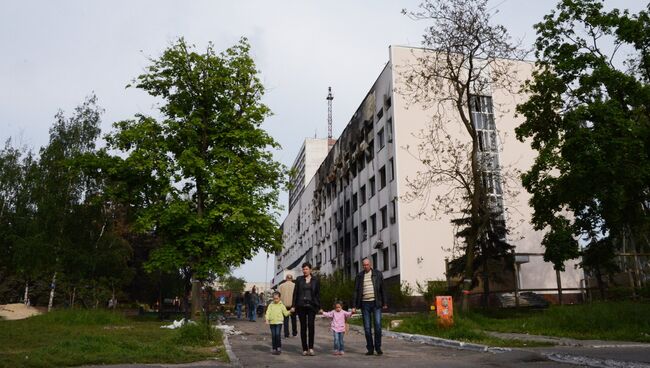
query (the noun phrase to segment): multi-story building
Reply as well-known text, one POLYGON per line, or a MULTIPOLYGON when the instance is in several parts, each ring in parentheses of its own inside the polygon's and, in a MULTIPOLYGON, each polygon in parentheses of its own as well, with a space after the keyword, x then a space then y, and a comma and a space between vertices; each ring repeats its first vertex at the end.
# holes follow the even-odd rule
MULTIPOLYGON (((456 230, 451 220, 458 215, 441 213, 433 219, 419 216, 423 209, 424 199, 404 200, 409 194, 409 181, 426 168, 414 152, 422 142, 420 135, 434 115, 441 115, 440 107, 415 103, 403 94, 404 78, 401 71, 410 65, 416 65, 418 57, 428 50, 397 46, 390 46, 388 62, 339 137, 322 161, 312 177, 304 176, 307 183, 303 189, 291 196, 290 209, 282 226, 284 238, 283 250, 276 255, 273 284, 278 284, 286 272, 299 273, 301 263, 308 260, 325 275, 340 269, 351 276, 359 271, 361 260, 367 256, 389 283, 407 282, 413 286, 417 282, 445 279, 445 259, 451 257, 450 251, 456 242, 456 230)), ((532 210, 528 204, 529 196, 518 181, 510 184, 509 190, 502 190, 501 167, 525 172, 533 162, 535 154, 528 145, 515 139, 514 130, 522 121, 514 113, 515 106, 526 97, 492 86, 483 95, 475 97, 470 106, 479 135, 483 155, 490 158, 483 171, 484 182, 496 206, 504 209, 503 216, 511 230, 508 240, 523 257, 517 257, 522 262, 518 278, 520 288, 551 288, 556 286, 556 272, 537 255, 542 252, 541 241, 544 232, 534 230, 530 224, 532 210)), ((447 133, 460 140, 469 139, 454 114, 444 117, 447 133)), ((523 81, 531 75, 533 63, 509 60, 513 77, 523 81)), ((578 287, 582 277, 571 264, 560 276, 564 287, 578 287)), ((433 188, 428 199, 447 195, 449 188, 433 188)), ((456 111, 450 104, 448 111, 456 111)), ((302 148, 297 162, 303 154, 302 148)))
POLYGON ((330 149, 336 141, 333 139, 306 138, 291 168, 292 174, 290 178, 289 203, 289 211, 293 206, 303 193, 304 189, 313 176, 316 171, 327 155, 330 149))

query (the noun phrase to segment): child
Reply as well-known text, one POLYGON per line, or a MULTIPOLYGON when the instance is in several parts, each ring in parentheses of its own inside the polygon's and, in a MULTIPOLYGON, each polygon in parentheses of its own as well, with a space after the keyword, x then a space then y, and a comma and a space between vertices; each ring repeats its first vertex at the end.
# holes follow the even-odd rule
POLYGON ((339 301, 337 301, 334 306, 334 310, 328 312, 320 311, 324 317, 330 318, 332 319, 331 326, 331 330, 333 331, 334 345, 334 355, 344 355, 344 347, 343 336, 345 332, 346 328, 346 321, 352 314, 352 312, 344 311, 342 308, 342 303, 339 301))
POLYGON ((281 332, 284 320, 284 317, 289 316, 289 312, 280 300, 281 294, 277 291, 273 293, 273 302, 268 305, 265 317, 266 323, 270 325, 272 340, 272 355, 279 355, 281 352, 281 332))

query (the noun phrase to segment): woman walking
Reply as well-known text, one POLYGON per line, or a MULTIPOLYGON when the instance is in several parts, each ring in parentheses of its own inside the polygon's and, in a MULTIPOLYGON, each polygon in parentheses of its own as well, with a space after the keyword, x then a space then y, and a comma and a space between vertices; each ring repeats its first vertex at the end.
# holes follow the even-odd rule
POLYGON ((312 276, 312 265, 308 262, 304 262, 302 266, 303 275, 297 278, 295 282, 295 286, 293 295, 292 312, 297 312, 300 323, 300 331, 303 353, 303 355, 314 356, 314 325, 316 312, 320 310, 320 284, 318 279, 312 276))

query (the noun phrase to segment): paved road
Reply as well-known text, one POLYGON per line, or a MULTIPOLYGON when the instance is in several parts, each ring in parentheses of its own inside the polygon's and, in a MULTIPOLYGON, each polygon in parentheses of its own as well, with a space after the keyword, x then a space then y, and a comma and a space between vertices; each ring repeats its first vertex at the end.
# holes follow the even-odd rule
POLYGON ((385 367, 395 368, 400 367, 415 368, 420 367, 575 367, 571 365, 565 365, 549 360, 540 353, 517 350, 499 354, 458 350, 418 344, 390 338, 384 339, 383 346, 384 356, 365 356, 365 339, 362 333, 352 331, 345 336, 346 355, 341 357, 331 355, 332 337, 326 320, 317 319, 315 356, 303 357, 299 337, 283 339, 283 355, 275 356, 270 354, 270 330, 263 322, 227 321, 244 333, 229 337, 232 348, 244 367, 297 367, 301 366, 318 367, 374 367, 378 368, 385 367))

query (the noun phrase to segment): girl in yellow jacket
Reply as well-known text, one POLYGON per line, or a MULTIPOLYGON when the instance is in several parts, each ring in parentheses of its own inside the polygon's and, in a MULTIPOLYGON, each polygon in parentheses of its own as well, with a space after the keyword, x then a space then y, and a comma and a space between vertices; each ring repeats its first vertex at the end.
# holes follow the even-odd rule
POLYGON ((284 317, 289 316, 289 312, 280 300, 281 294, 277 291, 273 293, 273 302, 268 305, 267 308, 265 317, 266 323, 270 325, 272 340, 272 355, 278 355, 281 353, 281 332, 284 320, 284 317))

